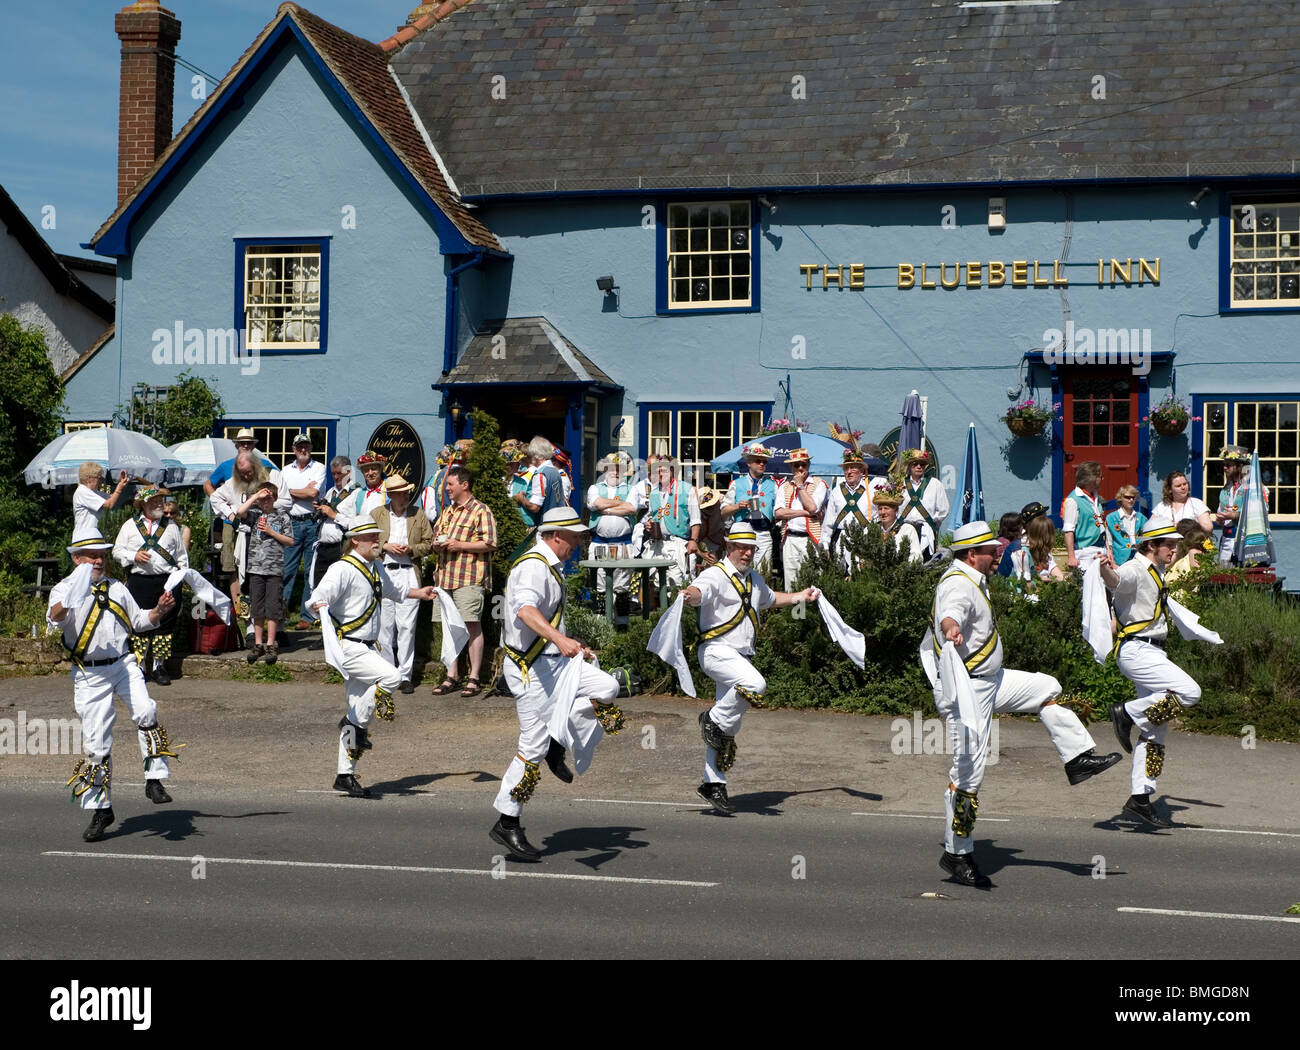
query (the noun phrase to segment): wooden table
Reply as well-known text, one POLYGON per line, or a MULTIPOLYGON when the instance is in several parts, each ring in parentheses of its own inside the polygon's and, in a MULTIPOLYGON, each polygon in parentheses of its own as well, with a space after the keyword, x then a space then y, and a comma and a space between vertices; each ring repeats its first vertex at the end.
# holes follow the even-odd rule
MULTIPOLYGON (((646 558, 605 558, 581 560, 578 567, 591 570, 592 589, 595 590, 595 571, 599 569, 637 571, 641 573, 641 606, 643 619, 649 619, 649 604, 647 600, 650 570, 658 569, 660 608, 667 608, 667 568, 676 563, 677 559, 670 557, 646 558)), ((612 578, 606 578, 605 607, 607 623, 614 624, 614 588, 612 578)))

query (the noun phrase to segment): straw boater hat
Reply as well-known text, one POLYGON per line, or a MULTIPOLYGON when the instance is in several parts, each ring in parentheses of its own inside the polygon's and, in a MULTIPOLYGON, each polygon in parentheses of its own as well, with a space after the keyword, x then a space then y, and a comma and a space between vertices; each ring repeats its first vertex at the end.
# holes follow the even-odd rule
POLYGON ((1244 464, 1250 460, 1250 454, 1248 450, 1241 446, 1235 445, 1228 445, 1223 448, 1221 458, 1226 463, 1240 463, 1244 464))
POLYGON ((378 523, 371 519, 366 519, 359 522, 348 529, 346 535, 351 540, 362 539, 378 538, 381 531, 378 523))
POLYGON ((707 510, 720 502, 721 498, 721 494, 715 489, 708 487, 699 487, 697 491, 698 506, 701 511, 707 510))
POLYGON ((557 507, 546 512, 538 529, 538 534, 543 535, 558 531, 579 532, 586 532, 590 530, 571 507, 557 507))
POLYGON ((70 555, 89 553, 93 551, 102 551, 111 550, 114 544, 104 538, 96 526, 86 526, 76 531, 73 536, 71 544, 65 548, 70 555))
POLYGON ((253 431, 248 428, 241 428, 236 434, 232 440, 235 442, 248 441, 255 442, 256 439, 253 431))
POLYGON ((383 466, 387 461, 383 455, 368 449, 357 459, 357 466, 363 469, 368 466, 383 466))
POLYGON ((928 466, 930 462, 930 456, 929 452, 923 449, 909 449, 902 452, 901 457, 902 462, 905 467, 909 467, 914 462, 920 462, 924 463, 928 466))
POLYGON ((878 506, 891 506, 896 508, 900 506, 903 500, 903 493, 892 484, 886 484, 877 490, 872 497, 872 502, 878 506))
POLYGON ((414 487, 413 483, 407 480, 400 475, 396 474, 392 474, 385 479, 383 486, 386 493, 390 494, 396 492, 410 492, 414 487))
POLYGON ((810 465, 811 461, 810 451, 806 448, 800 448, 791 449, 787 456, 787 465, 791 467, 802 464, 805 465, 810 465))
POLYGON ((1137 543, 1139 547, 1148 542, 1156 542, 1162 540, 1178 540, 1183 538, 1174 524, 1153 524, 1149 523, 1136 535, 1137 543))
POLYGON ((753 528, 749 523, 736 522, 731 526, 726 539, 727 544, 731 544, 754 547, 758 546, 757 537, 753 528))
POLYGON ((138 491, 134 498, 134 504, 138 507, 143 507, 151 500, 155 498, 161 498, 169 495, 169 491, 161 487, 149 486, 138 491))
POLYGON ((954 533, 950 548, 953 552, 974 549, 987 546, 997 547, 997 537, 985 521, 975 521, 959 527, 954 533))
POLYGON ((849 448, 844 451, 841 464, 842 469, 855 466, 865 471, 865 461, 861 453, 856 448, 849 448))
POLYGON ((755 458, 766 460, 772 458, 773 453, 770 449, 757 442, 744 446, 742 452, 742 456, 747 459, 755 458))

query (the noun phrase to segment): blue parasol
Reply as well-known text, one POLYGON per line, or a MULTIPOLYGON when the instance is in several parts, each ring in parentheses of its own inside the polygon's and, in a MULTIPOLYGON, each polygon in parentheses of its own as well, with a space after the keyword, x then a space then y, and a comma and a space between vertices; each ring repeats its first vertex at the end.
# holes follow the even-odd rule
POLYGON ((953 507, 947 522, 949 530, 954 531, 961 526, 974 521, 986 521, 980 463, 974 422, 968 428, 967 441, 953 507))
MULTIPOLYGON (((774 452, 773 458, 768 462, 767 473, 776 475, 789 473, 787 459, 789 451, 796 448, 808 448, 811 458, 810 475, 836 475, 840 473, 845 445, 831 439, 804 432, 789 432, 757 438, 745 444, 760 443, 774 452)), ((714 473, 740 473, 746 471, 740 459, 745 446, 740 444, 709 463, 709 470, 714 473)), ((889 466, 875 457, 863 456, 869 471, 875 466, 882 474, 889 466)))

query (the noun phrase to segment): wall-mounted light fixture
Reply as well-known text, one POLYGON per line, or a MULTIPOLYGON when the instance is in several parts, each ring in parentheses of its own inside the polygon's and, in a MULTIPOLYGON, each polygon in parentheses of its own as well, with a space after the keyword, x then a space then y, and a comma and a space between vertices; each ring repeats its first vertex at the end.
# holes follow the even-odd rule
POLYGON ((1006 229, 1006 198, 995 197, 988 200, 988 228, 991 231, 1006 229))
POLYGON ((598 289, 605 293, 607 296, 612 295, 616 292, 617 288, 612 275, 598 277, 596 281, 598 289))
POLYGON ((1189 206, 1195 208, 1203 198, 1205 198, 1211 191, 1209 186, 1203 186, 1200 190, 1189 202, 1189 206))

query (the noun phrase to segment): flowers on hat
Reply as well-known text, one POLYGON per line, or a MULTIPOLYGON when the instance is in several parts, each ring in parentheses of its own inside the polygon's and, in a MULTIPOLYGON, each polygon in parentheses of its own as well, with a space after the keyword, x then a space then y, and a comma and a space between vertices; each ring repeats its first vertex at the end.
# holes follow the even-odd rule
POLYGON ((902 461, 905 466, 909 466, 913 463, 918 462, 929 465, 931 457, 929 452, 924 449, 906 449, 901 455, 902 461))
POLYGON ((903 501, 903 493, 900 487, 893 483, 889 482, 877 489, 872 497, 872 502, 877 505, 899 507, 903 501))
POLYGON ((865 469, 865 462, 863 456, 855 449, 851 448, 845 450, 842 456, 842 468, 847 467, 854 466, 865 469))
POLYGON ((756 442, 744 446, 741 456, 768 459, 773 456, 773 451, 760 443, 756 442))
POLYGON ((372 450, 367 449, 362 455, 358 457, 357 466, 363 468, 370 466, 386 464, 387 460, 385 456, 372 450))

